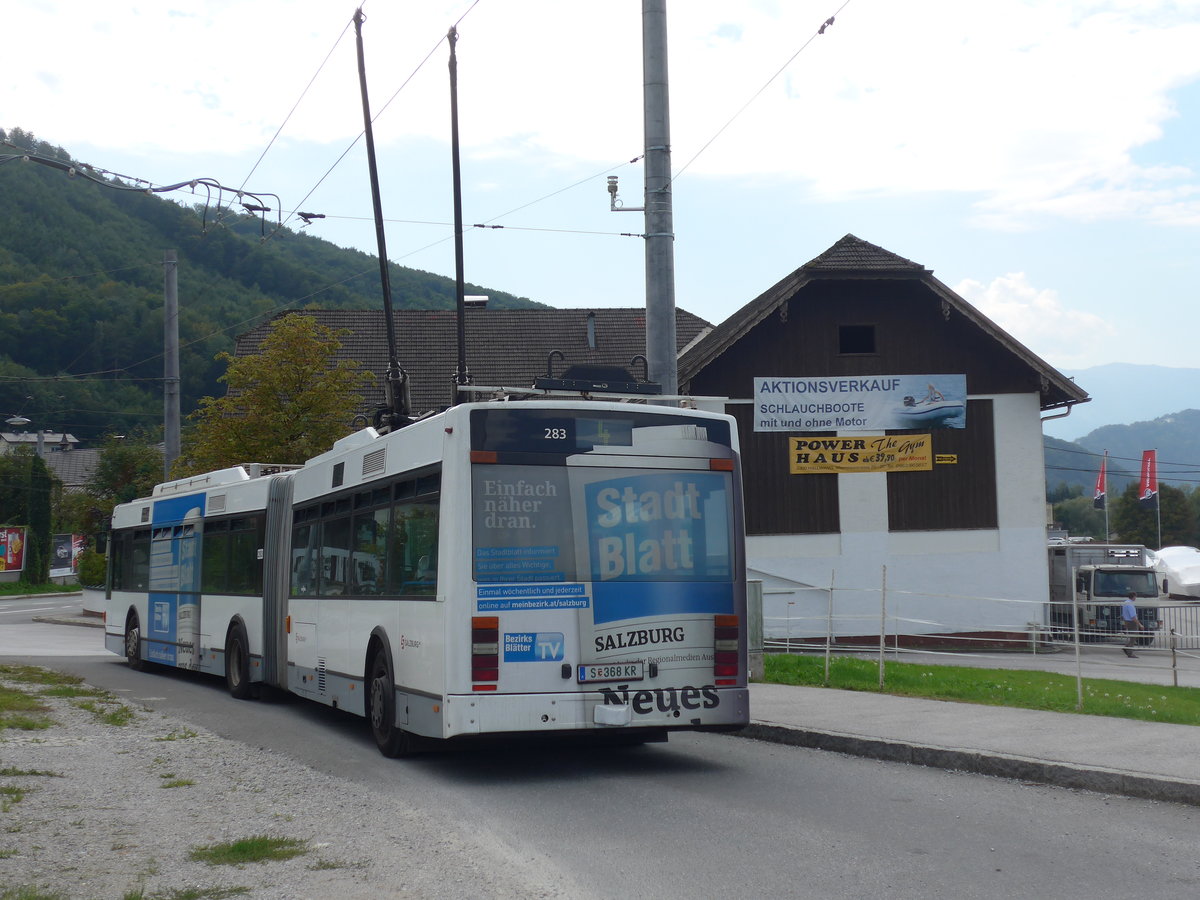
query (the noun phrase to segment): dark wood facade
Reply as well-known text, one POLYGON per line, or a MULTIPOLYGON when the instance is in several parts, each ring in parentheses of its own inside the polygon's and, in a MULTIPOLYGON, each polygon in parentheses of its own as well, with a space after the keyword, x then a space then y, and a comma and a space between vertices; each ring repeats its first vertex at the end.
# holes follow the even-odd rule
MULTIPOLYGON (((1087 395, 992 324, 920 266, 849 235, 831 249, 797 271, 724 322, 681 359, 680 382, 692 395, 752 399, 754 377, 821 377, 928 374, 965 374, 968 395, 1040 394, 1043 409, 1087 400, 1087 395)), ((888 473, 887 531, 997 528, 995 433, 991 400, 969 401, 966 429, 915 429, 933 434, 933 453, 954 456, 958 462, 934 466, 933 471, 888 473)), ((744 403, 729 407, 741 426, 748 534, 814 534, 839 532, 838 474, 788 474, 788 433, 754 433, 751 407, 744 403)))

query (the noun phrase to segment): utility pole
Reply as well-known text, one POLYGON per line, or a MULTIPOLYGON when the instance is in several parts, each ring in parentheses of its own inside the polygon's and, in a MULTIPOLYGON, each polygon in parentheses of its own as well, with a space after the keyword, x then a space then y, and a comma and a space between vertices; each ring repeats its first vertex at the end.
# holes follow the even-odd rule
POLYGON ((164 251, 164 440, 165 444, 164 461, 164 480, 169 480, 172 466, 180 454, 180 384, 177 275, 177 250, 164 251))
MULTIPOLYGON (((671 174, 666 16, 666 0, 642 0, 643 34, 644 127, 645 153, 644 157, 646 306, 648 381, 661 384, 664 395, 678 395, 678 385, 673 246, 674 241, 671 174)), ((676 401, 663 401, 674 406, 676 401)))

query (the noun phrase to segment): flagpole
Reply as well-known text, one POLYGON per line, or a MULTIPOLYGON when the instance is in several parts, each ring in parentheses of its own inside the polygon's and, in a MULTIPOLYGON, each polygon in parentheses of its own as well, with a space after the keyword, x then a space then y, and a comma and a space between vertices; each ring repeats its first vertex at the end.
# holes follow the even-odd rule
POLYGON ((1108 488, 1107 461, 1108 452, 1105 448, 1104 455, 1104 459, 1102 465, 1104 498, 1105 500, 1104 505, 1105 527, 1104 542, 1108 543, 1110 539, 1109 514, 1109 506, 1107 502, 1108 488))
POLYGON ((1156 456, 1157 452, 1157 448, 1155 448, 1154 482, 1153 486, 1155 493, 1155 503, 1157 527, 1157 545, 1156 550, 1162 550, 1161 523, 1161 498, 1160 487, 1157 475, 1157 461, 1156 456))

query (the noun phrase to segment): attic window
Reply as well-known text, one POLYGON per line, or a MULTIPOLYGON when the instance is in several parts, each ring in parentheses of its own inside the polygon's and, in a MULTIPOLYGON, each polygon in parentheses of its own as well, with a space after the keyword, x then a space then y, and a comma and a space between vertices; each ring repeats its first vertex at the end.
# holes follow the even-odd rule
POLYGON ((872 354, 876 353, 875 325, 841 325, 838 329, 838 354, 872 354))

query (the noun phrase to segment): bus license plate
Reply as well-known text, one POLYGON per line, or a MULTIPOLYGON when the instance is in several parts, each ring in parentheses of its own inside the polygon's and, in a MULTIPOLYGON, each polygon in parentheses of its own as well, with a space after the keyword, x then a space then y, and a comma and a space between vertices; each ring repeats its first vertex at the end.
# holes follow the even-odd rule
POLYGON ((636 662, 578 665, 578 683, 584 683, 644 680, 644 662, 636 662))

